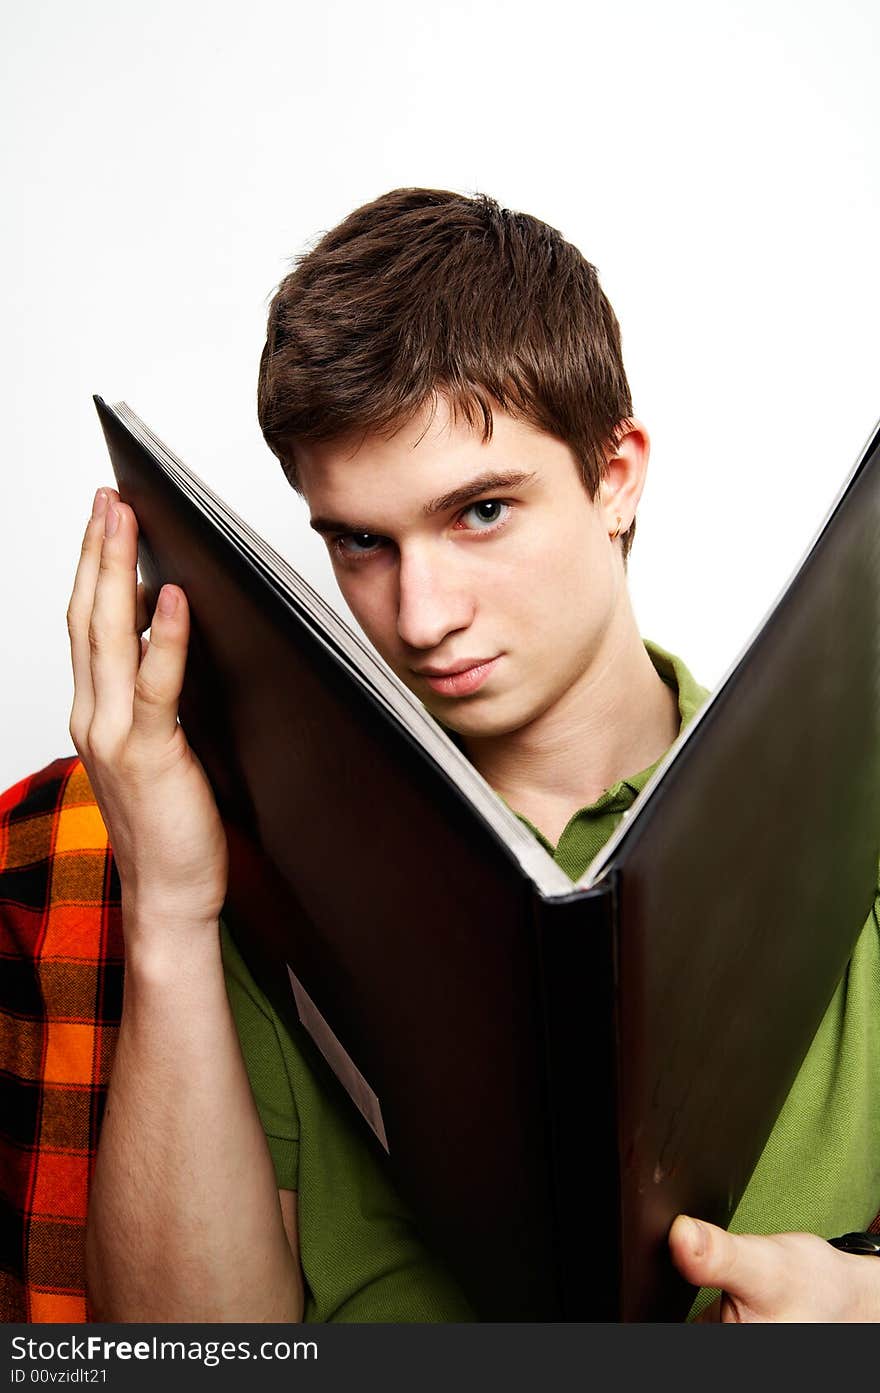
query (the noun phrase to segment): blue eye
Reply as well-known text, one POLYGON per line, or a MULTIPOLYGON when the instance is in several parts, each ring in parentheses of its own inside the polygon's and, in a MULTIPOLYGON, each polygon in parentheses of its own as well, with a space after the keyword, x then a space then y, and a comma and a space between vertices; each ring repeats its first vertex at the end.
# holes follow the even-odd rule
POLYGON ((354 556, 366 556, 372 554, 381 548, 384 539, 376 534, 364 533, 345 534, 334 539, 336 546, 343 555, 354 556))
POLYGON ((511 505, 495 499, 477 501, 461 514, 462 521, 471 518, 471 530, 490 530, 504 520, 509 512, 511 505))

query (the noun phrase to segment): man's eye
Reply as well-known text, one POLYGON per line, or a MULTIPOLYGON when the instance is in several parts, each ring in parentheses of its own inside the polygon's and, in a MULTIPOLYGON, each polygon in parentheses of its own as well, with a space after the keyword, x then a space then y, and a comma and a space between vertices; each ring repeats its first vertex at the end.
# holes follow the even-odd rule
POLYGON ((511 505, 500 500, 490 500, 480 501, 472 505, 461 514, 460 521, 465 524, 468 530, 490 530, 505 520, 509 514, 511 505))
POLYGON ((384 539, 378 535, 364 532, 344 534, 335 538, 335 547, 343 556, 354 557, 367 556, 381 549, 384 539))

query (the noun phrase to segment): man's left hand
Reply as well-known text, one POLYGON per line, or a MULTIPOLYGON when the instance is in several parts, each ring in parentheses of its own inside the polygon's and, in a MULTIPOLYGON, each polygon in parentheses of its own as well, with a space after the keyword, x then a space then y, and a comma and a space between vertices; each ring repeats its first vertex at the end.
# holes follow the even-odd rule
POLYGON ((812 1234, 794 1233, 767 1236, 735 1235, 709 1223, 678 1215, 669 1234, 670 1251, 678 1271, 696 1287, 720 1288, 724 1294, 699 1319, 741 1323, 796 1322, 880 1322, 880 1257, 845 1253, 812 1234))

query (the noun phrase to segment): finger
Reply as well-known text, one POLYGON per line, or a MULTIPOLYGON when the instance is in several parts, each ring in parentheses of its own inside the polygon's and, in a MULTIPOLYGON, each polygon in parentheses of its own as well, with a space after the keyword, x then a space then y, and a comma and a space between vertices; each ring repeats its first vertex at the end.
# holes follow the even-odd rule
POLYGON ((144 583, 140 580, 137 585, 136 598, 136 630, 139 635, 143 634, 150 624, 150 616, 147 603, 144 583))
POLYGON ((679 1214, 671 1228, 669 1241, 673 1261, 681 1274, 695 1286, 722 1289, 727 1295, 752 1307, 773 1307, 788 1290, 783 1252, 772 1239, 750 1235, 734 1235, 710 1223, 679 1214))
POLYGON ((160 592, 152 622, 150 640, 145 650, 135 684, 132 725, 132 736, 144 740, 169 740, 176 730, 180 695, 185 672, 189 631, 189 610, 184 592, 177 586, 165 584, 160 592))
POLYGON ((89 630, 92 683, 94 691, 94 707, 91 740, 111 742, 126 735, 130 729, 134 683, 138 670, 140 649, 136 627, 137 526, 132 510, 117 499, 110 499, 105 515, 105 528, 89 630))
POLYGON ((94 702, 89 644, 89 627, 99 569, 104 530, 104 516, 110 498, 116 496, 114 490, 105 487, 98 490, 94 497, 91 514, 85 532, 67 612, 67 621, 74 681, 74 693, 70 724, 72 732, 77 743, 83 738, 91 721, 94 702))

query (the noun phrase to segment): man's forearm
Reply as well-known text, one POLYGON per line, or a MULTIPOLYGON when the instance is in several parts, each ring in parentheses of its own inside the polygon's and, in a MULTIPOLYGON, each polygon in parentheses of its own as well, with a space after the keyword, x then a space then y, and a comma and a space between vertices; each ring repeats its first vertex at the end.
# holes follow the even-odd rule
POLYGON ((126 1321, 299 1321, 302 1316, 302 1276, 284 1230, 273 1167, 247 1077, 225 990, 218 932, 183 924, 147 941, 129 915, 126 924, 127 953, 124 1008, 99 1147, 88 1220, 87 1263, 89 1296, 95 1318, 126 1321))

